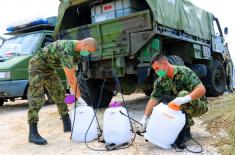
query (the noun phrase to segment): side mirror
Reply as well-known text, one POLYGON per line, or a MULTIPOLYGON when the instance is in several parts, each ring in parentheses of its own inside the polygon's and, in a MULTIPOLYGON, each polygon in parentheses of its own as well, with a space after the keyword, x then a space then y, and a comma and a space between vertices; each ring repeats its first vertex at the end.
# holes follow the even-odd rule
POLYGON ((225 27, 224 30, 224 34, 227 35, 228 33, 228 27, 225 27))

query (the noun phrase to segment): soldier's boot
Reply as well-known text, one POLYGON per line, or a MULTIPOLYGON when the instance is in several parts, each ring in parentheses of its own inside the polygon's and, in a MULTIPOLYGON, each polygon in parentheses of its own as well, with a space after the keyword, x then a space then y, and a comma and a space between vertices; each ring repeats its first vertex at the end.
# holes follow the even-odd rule
POLYGON ((47 140, 40 136, 38 132, 37 125, 37 123, 30 123, 29 126, 29 141, 30 143, 34 143, 39 145, 43 145, 47 144, 47 140))
POLYGON ((183 132, 184 137, 183 142, 186 142, 192 138, 191 132, 190 131, 190 127, 186 127, 184 130, 184 134, 183 132))
POLYGON ((179 134, 176 140, 175 139, 175 143, 174 143, 178 148, 183 149, 186 147, 185 143, 191 139, 192 139, 192 136, 190 130, 190 126, 184 126, 184 127, 179 134))
POLYGON ((64 115, 66 116, 62 116, 63 126, 64 128, 64 132, 70 132, 71 130, 71 121, 68 114, 64 115))

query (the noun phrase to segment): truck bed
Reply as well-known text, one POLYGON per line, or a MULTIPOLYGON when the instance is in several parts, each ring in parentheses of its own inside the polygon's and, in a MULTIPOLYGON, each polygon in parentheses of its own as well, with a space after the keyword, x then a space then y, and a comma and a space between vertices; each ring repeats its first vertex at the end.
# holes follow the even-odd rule
POLYGON ((77 39, 81 39, 92 36, 93 37, 97 40, 98 44, 98 51, 94 54, 92 54, 92 59, 108 59, 122 55, 128 56, 130 53, 130 33, 137 32, 139 32, 153 29, 152 22, 150 15, 150 11, 149 10, 145 10, 140 12, 134 13, 130 15, 117 18, 98 23, 86 25, 71 29, 63 31, 63 38, 61 39, 69 39, 74 38, 75 35, 77 39))

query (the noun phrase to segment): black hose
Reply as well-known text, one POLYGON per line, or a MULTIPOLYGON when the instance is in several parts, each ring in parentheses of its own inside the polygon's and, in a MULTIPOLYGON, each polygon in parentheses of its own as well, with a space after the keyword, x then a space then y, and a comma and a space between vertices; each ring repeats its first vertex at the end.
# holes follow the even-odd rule
POLYGON ((186 150, 192 153, 202 153, 203 152, 203 148, 201 144, 192 137, 191 138, 192 140, 197 143, 197 144, 200 148, 200 151, 194 151, 190 150, 186 145, 186 150))
MULTIPOLYGON (((106 145, 106 149, 95 149, 90 147, 87 143, 86 138, 89 130, 95 117, 97 118, 96 113, 98 110, 100 102, 102 97, 102 93, 104 88, 104 85, 106 81, 106 75, 102 85, 101 90, 100 96, 99 98, 99 102, 98 102, 96 110, 94 111, 95 113, 89 126, 86 132, 85 137, 85 143, 88 148, 94 151, 106 151, 117 150, 129 148, 133 143, 134 142, 136 137, 136 133, 134 133, 134 131, 133 126, 131 122, 130 118, 126 105, 124 98, 122 94, 122 92, 121 94, 124 105, 127 111, 127 116, 128 116, 131 127, 131 130, 134 134, 134 138, 132 139, 131 143, 129 143, 126 147, 122 147, 122 145, 118 146, 112 146, 114 147, 110 146, 111 147, 107 146, 106 145)), ((121 88, 119 80, 117 78, 116 74, 112 74, 114 75, 113 78, 115 82, 116 85, 120 91, 121 92, 121 88)), ((85 80, 86 89, 85 87, 85 89, 89 92, 86 82, 85 80)), ((91 102, 91 99, 89 93, 88 94, 88 95, 90 99, 91 102)))
MULTIPOLYGON (((106 81, 106 76, 105 78, 102 85, 101 90, 101 91, 98 103, 95 111, 93 107, 94 113, 94 115, 85 134, 84 142, 85 142, 86 147, 87 147, 92 150, 95 151, 108 151, 105 149, 95 149, 90 147, 87 143, 86 138, 89 130, 93 122, 95 117, 96 117, 98 123, 97 115, 96 114, 98 110, 101 99, 104 86, 104 85, 106 81)), ((98 136, 98 139, 99 141, 99 137, 103 136, 102 135, 102 131, 100 127, 100 125, 98 125, 99 130, 100 128, 101 135, 98 136)), ((92 104, 94 108, 94 105, 91 100, 91 98, 89 94, 88 92, 89 99, 92 104)), ((85 87, 85 89, 89 92, 86 82, 85 80, 86 89, 85 87)))

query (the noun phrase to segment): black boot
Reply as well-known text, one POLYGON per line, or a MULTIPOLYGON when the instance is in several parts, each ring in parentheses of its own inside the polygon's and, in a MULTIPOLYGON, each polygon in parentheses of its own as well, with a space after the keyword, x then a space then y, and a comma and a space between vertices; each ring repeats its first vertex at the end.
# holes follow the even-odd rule
POLYGON ((184 127, 179 134, 174 144, 180 149, 184 149, 186 147, 185 143, 192 138, 190 131, 190 127, 188 127, 184 126, 184 127))
POLYGON ((29 126, 29 141, 30 143, 34 143, 39 145, 43 145, 47 144, 47 140, 40 136, 37 129, 37 123, 30 123, 29 126))
POLYGON ((64 128, 64 132, 70 132, 71 130, 71 121, 68 114, 64 115, 66 116, 62 116, 63 126, 64 128))
POLYGON ((184 137, 183 141, 185 142, 189 141, 192 137, 190 130, 190 127, 186 127, 184 130, 184 137))

